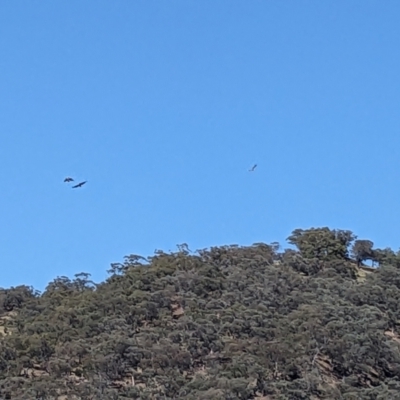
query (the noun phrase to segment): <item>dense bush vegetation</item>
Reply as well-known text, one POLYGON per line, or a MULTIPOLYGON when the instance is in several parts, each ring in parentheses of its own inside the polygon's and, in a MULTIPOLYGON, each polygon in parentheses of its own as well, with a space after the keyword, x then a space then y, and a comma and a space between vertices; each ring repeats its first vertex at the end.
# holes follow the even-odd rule
POLYGON ((358 241, 351 232, 318 228, 306 230, 295 230, 287 240, 297 248, 280 251, 277 244, 268 245, 260 243, 247 247, 232 246, 218 247, 191 253, 186 245, 179 246, 177 252, 170 254, 159 252, 147 259, 133 255, 125 258, 124 264, 112 264, 109 279, 96 285, 87 273, 77 274, 73 280, 63 276, 51 282, 42 294, 24 286, 0 290, 0 396, 5 399, 276 399, 347 399, 400 399, 400 255, 390 250, 374 249, 371 241, 358 241), (362 260, 371 259, 379 265, 376 269, 362 267, 362 260))

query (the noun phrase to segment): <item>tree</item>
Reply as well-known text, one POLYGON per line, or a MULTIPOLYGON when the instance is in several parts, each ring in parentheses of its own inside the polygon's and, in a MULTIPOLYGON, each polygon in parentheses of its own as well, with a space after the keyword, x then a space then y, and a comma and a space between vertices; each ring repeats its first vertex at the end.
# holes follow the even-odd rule
POLYGON ((294 230, 287 240, 291 244, 295 245, 298 249, 303 257, 308 259, 316 258, 321 260, 344 259, 348 259, 348 249, 351 243, 356 237, 351 231, 345 230, 331 230, 326 227, 322 228, 312 228, 307 230, 299 229, 294 230))
POLYGON ((369 240, 356 240, 353 245, 351 250, 352 254, 356 260, 357 261, 357 265, 359 266, 363 263, 362 262, 369 259, 370 260, 375 261, 375 253, 373 249, 373 242, 369 240))

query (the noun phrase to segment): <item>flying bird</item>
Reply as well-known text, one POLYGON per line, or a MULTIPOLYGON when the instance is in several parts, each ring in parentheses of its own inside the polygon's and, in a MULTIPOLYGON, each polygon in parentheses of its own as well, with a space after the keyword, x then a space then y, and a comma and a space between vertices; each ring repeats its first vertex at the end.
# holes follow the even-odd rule
POLYGON ((84 182, 81 182, 76 185, 72 186, 72 188, 78 188, 84 185, 87 181, 82 181, 84 182))
POLYGON ((249 168, 249 172, 252 172, 256 169, 257 165, 256 163, 250 170, 249 168))
POLYGON ((64 182, 70 182, 74 181, 74 179, 70 177, 68 177, 64 179, 64 182))

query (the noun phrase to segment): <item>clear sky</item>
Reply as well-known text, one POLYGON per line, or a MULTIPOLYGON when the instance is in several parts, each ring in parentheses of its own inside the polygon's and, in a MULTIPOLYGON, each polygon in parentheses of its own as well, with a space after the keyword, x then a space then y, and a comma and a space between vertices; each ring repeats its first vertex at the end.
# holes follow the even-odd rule
POLYGON ((278 241, 283 244, 293 229, 323 226, 351 230, 362 239, 371 239, 377 247, 400 248, 400 109, 400 4, 398 0, 375 1, 299 0, 271 1, 203 0, 67 1, 37 0, 0 2, 0 239, 1 287, 29 284, 40 290, 56 277, 89 271, 96 282, 105 279, 111 262, 121 262, 127 254, 152 255, 155 249, 176 250, 176 244, 187 243, 192 250, 218 245, 278 241), (76 190, 62 181, 67 175, 89 183, 76 190), (257 162, 258 167, 252 174, 247 170, 257 162))

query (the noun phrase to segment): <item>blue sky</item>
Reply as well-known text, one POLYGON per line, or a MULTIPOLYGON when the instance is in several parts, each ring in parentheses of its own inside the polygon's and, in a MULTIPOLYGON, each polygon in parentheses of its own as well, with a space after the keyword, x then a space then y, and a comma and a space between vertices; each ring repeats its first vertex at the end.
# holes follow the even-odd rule
POLYGON ((351 230, 361 238, 373 240, 377 247, 399 248, 400 102, 400 3, 396 1, 251 1, 221 0, 121 1, 40 1, 0 3, 0 187, 0 255, 2 288, 26 283, 42 291, 53 278, 88 271, 96 282, 105 279, 110 263, 119 262, 128 254, 152 255, 155 249, 175 250, 177 244, 186 243, 193 249, 229 244, 249 245, 255 242, 282 242, 296 229, 317 226, 351 230), (62 181, 67 175, 89 183, 76 191, 62 181), (254 163, 259 165, 253 174, 247 171, 254 163))

